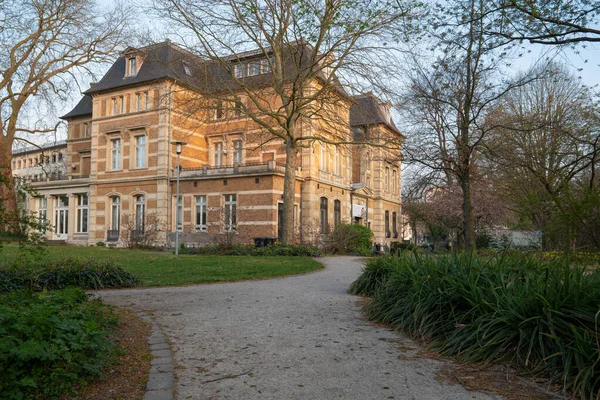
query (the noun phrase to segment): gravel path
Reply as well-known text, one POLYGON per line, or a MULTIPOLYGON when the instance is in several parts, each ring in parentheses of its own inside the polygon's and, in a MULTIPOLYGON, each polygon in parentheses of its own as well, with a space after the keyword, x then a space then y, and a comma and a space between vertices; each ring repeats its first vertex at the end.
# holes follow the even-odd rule
POLYGON ((494 396, 466 391, 461 385, 451 385, 435 380, 436 370, 447 365, 443 362, 416 356, 417 347, 412 341, 386 328, 373 325, 362 318, 358 297, 347 294, 348 285, 360 274, 361 260, 351 257, 333 257, 320 259, 327 269, 310 274, 277 279, 172 288, 109 291, 99 292, 102 298, 115 305, 141 309, 152 314, 165 333, 174 350, 177 399, 408 399, 442 400, 461 399, 498 399, 494 396))

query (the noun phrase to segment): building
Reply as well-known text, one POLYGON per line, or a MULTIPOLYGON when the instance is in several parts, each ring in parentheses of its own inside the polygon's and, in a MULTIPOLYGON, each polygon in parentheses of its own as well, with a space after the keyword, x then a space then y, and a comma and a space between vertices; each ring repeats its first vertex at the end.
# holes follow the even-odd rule
MULTIPOLYGON (((31 181, 41 196, 29 199, 29 211, 46 214, 54 226, 50 239, 63 239, 76 244, 94 244, 101 241, 121 245, 142 236, 152 228, 160 232, 151 240, 160 243, 171 242, 178 220, 182 243, 198 244, 220 241, 251 242, 254 237, 277 237, 281 229, 283 182, 286 155, 283 140, 264 140, 264 129, 238 111, 242 104, 220 100, 219 88, 232 83, 222 80, 215 84, 214 76, 219 75, 218 66, 198 59, 170 42, 165 42, 138 49, 128 48, 117 60, 100 81, 89 88, 73 110, 62 117, 69 124, 65 156, 67 173, 62 180, 31 181), (180 197, 176 199, 177 156, 172 141, 186 142, 181 155, 180 197), (210 104, 210 107, 191 109, 185 105, 195 103, 210 104)), ((366 224, 374 231, 376 243, 386 244, 398 240, 401 176, 400 155, 384 146, 335 145, 318 141, 300 150, 298 157, 294 212, 298 240, 315 242, 342 221, 366 224)), ((402 136, 390 117, 389 106, 370 95, 351 98, 340 87, 335 131, 345 140, 402 136)), ((235 73, 263 85, 270 71, 258 52, 249 52, 243 60, 233 59, 235 73)), ((318 122, 307 120, 302 123, 302 134, 329 135, 318 122)))

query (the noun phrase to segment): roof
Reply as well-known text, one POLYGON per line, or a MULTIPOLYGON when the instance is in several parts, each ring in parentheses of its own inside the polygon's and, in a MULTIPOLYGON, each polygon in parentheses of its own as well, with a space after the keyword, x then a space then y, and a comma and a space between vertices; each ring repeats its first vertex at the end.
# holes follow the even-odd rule
POLYGON ((171 43, 170 40, 138 49, 137 53, 142 54, 144 58, 137 74, 132 76, 125 76, 126 66, 126 54, 129 54, 133 48, 128 48, 116 61, 100 81, 85 92, 85 94, 91 94, 127 86, 149 82, 165 78, 171 78, 184 81, 191 80, 191 76, 187 75, 184 69, 184 62, 188 64, 192 69, 192 75, 195 75, 195 67, 202 62, 200 58, 171 43))
POLYGON ((402 134, 393 121, 388 111, 383 108, 383 103, 373 95, 369 93, 369 94, 354 96, 355 103, 350 107, 350 125, 354 126, 377 125, 382 124, 384 125, 397 134, 402 135, 402 134))
POLYGON ((38 146, 40 147, 34 146, 28 146, 24 148, 11 151, 13 156, 26 154, 31 153, 42 152, 46 150, 53 150, 62 148, 66 148, 67 146, 66 140, 61 140, 59 141, 51 142, 38 146))
POLYGON ((84 116, 92 116, 92 109, 93 105, 91 96, 85 94, 82 99, 78 103, 70 112, 60 117, 62 119, 67 119, 84 116))

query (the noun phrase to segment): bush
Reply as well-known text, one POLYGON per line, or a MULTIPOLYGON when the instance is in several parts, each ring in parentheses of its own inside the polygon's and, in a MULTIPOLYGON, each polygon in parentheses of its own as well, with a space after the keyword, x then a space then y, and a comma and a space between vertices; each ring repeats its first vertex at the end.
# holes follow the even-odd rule
POLYGON ((66 393, 73 394, 75 386, 83 386, 90 377, 101 376, 103 368, 113 361, 117 349, 106 331, 113 333, 116 327, 117 319, 107 306, 98 301, 88 301, 85 291, 75 288, 36 294, 26 291, 21 291, 0 295, 0 377, 0 399, 55 399, 66 393))
POLYGON ((0 293, 16 290, 23 288, 34 291, 63 289, 69 286, 75 286, 85 289, 119 288, 136 286, 140 281, 129 272, 120 267, 115 261, 73 258, 67 258, 58 261, 48 260, 34 262, 30 261, 7 263, 0 266, 0 293))
POLYGON ((366 255, 370 255, 372 251, 372 244, 373 232, 366 226, 358 224, 339 224, 330 235, 327 241, 326 250, 333 254, 343 254, 366 255))
POLYGON ((253 245, 245 244, 223 245, 212 245, 196 247, 182 247, 179 254, 214 255, 249 256, 295 256, 318 257, 321 255, 319 250, 313 246, 295 245, 283 245, 279 243, 258 248, 253 245))
POLYGON ((359 278, 351 284, 349 291, 352 294, 367 296, 372 296, 379 287, 384 284, 389 277, 391 273, 395 269, 397 261, 391 257, 381 257, 371 260, 363 270, 363 272, 359 278))
POLYGON ((586 272, 584 268, 573 267, 559 261, 543 262, 530 258, 501 255, 485 259, 464 255, 423 258, 413 254, 387 260, 388 264, 375 265, 379 260, 370 262, 364 273, 354 285, 364 293, 375 292, 372 301, 366 308, 369 317, 380 322, 387 323, 429 343, 431 348, 467 361, 478 362, 511 361, 532 372, 562 383, 564 391, 584 398, 600 391, 600 360, 598 320, 600 313, 600 271, 586 272), (388 277, 378 272, 378 268, 384 270, 388 277), (382 268, 391 266, 391 272, 382 268))

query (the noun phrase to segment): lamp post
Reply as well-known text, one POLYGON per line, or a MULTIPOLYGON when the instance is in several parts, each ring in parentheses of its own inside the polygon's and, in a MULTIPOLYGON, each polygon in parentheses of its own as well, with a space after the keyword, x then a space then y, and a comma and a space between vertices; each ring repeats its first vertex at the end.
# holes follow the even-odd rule
POLYGON ((176 192, 176 207, 175 246, 175 257, 178 258, 179 248, 179 226, 182 221, 179 220, 179 202, 180 198, 179 191, 180 171, 181 169, 180 162, 180 158, 182 151, 183 146, 187 145, 187 142, 178 141, 174 141, 170 143, 176 146, 177 162, 176 192))

